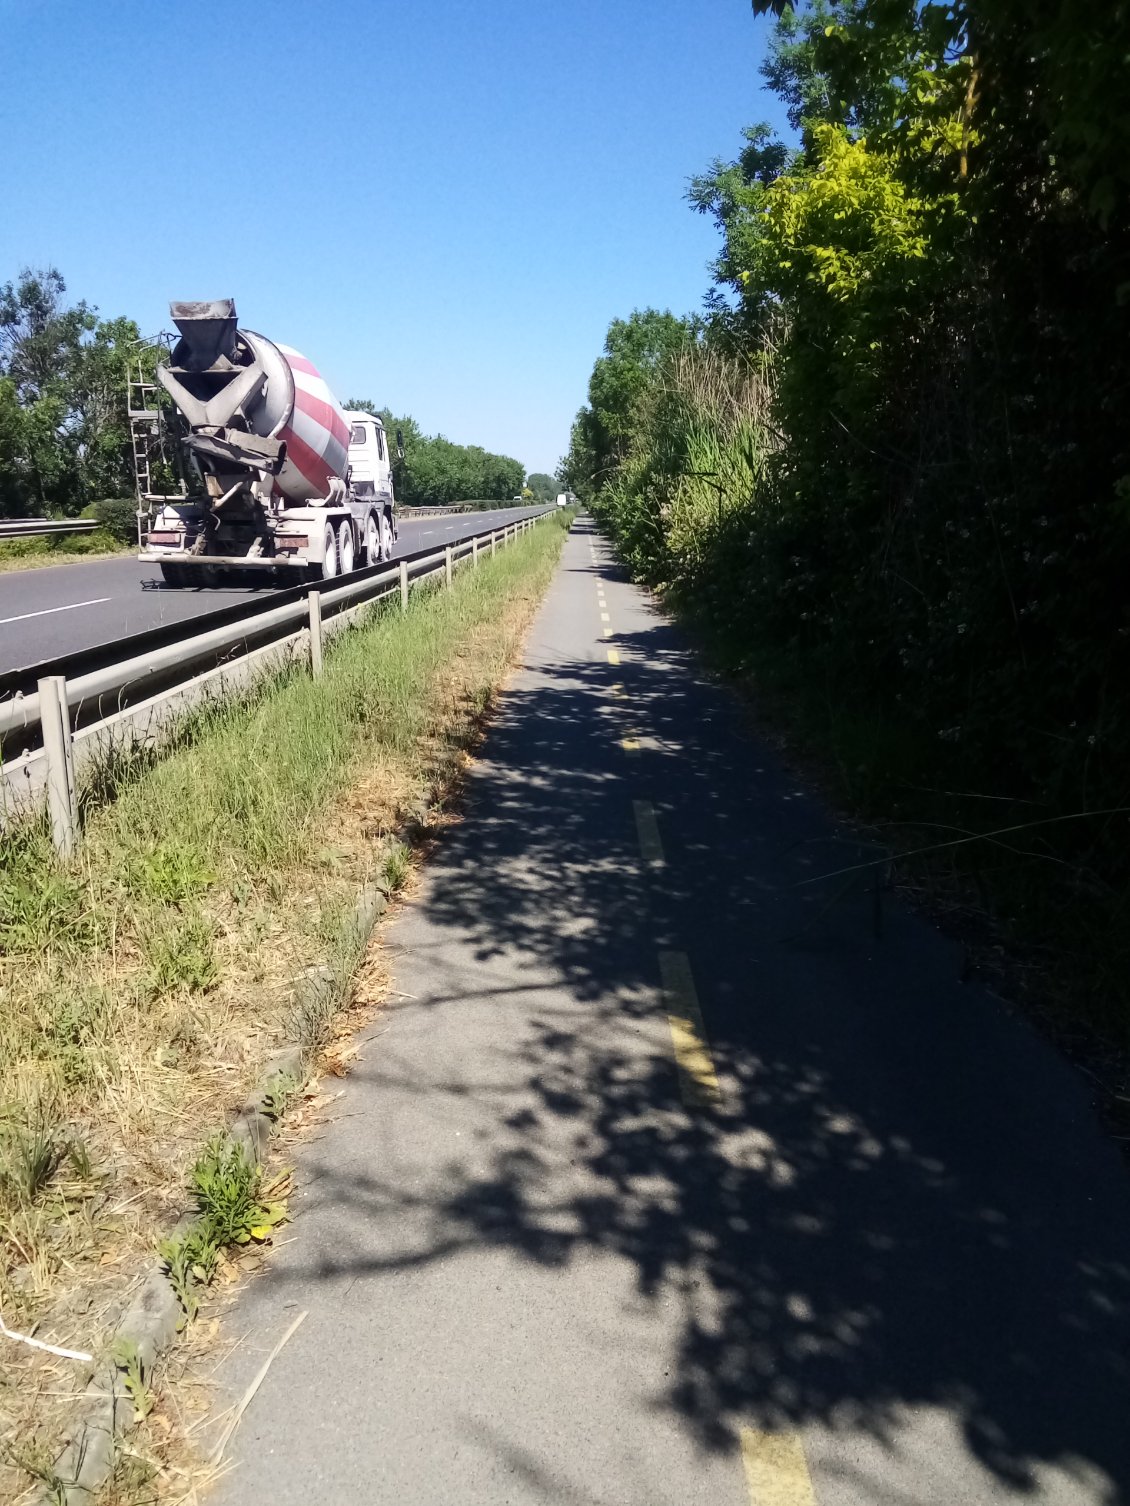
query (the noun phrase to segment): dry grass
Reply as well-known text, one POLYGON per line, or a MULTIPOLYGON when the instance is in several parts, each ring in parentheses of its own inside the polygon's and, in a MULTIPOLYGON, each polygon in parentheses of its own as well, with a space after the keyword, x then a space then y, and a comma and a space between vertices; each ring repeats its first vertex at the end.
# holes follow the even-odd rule
MULTIPOLYGON (((0 855, 0 1308, 9 1326, 58 1344, 98 1353, 130 1285, 152 1261, 155 1244, 184 1209, 186 1176, 210 1131, 223 1124, 295 1025, 292 980, 327 955, 360 887, 389 867, 403 869, 395 832, 423 799, 451 787, 554 567, 562 533, 545 525, 515 546, 457 578, 456 591, 423 596, 406 617, 384 610, 333 645, 322 682, 289 675, 249 705, 210 715, 168 758, 126 780, 114 802, 88 812, 79 859, 69 871, 56 866, 42 829, 5 836, 0 855)), ((0 1336, 0 1438, 8 1439, 6 1461, 0 1457, 0 1499, 15 1499, 54 1455, 65 1414, 87 1371, 81 1364, 44 1356, 0 1336)), ((330 1035, 325 1065, 344 1071, 350 1049, 347 1017, 330 1035)), ((378 963, 361 971, 357 1008, 369 1009, 383 988, 378 963)), ((161 1483, 164 1442, 152 1438, 161 1483)), ((160 1498, 176 1499, 171 1475, 160 1498)))

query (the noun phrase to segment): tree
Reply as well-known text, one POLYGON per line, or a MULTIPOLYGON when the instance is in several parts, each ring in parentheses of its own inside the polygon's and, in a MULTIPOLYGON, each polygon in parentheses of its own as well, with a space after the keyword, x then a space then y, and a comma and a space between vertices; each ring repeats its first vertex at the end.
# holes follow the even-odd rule
POLYGON ((531 473, 527 479, 526 485, 535 499, 541 502, 549 502, 554 500, 559 489, 556 478, 545 473, 531 473))
POLYGON ((132 492, 125 374, 132 344, 138 340, 138 327, 129 319, 99 320, 96 309, 84 302, 66 307, 64 278, 54 267, 40 271, 24 268, 17 281, 0 287, 0 375, 5 387, 0 402, 0 506, 9 512, 77 513, 88 501, 132 492))

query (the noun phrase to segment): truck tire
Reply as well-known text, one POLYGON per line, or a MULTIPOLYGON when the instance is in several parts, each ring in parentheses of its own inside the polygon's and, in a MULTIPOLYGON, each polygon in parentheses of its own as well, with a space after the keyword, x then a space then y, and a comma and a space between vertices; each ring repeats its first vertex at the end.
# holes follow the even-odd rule
POLYGON ((174 562, 160 564, 161 574, 166 585, 172 587, 185 587, 188 583, 187 571, 182 564, 174 562))
POLYGON ((325 563, 311 563, 307 568, 308 578, 312 581, 330 580, 339 574, 339 560, 337 535, 333 523, 327 522, 325 526, 325 563))
POLYGON ((387 513, 382 513, 380 521, 380 558, 386 561, 391 561, 393 553, 393 540, 392 525, 387 513))
POLYGON ((371 512, 367 515, 365 527, 365 547, 366 565, 373 566, 380 562, 383 557, 381 531, 376 512, 371 512))
POLYGON ((351 519, 346 519, 341 522, 339 529, 339 564, 340 574, 344 576, 352 573, 355 567, 356 546, 353 525, 351 519))

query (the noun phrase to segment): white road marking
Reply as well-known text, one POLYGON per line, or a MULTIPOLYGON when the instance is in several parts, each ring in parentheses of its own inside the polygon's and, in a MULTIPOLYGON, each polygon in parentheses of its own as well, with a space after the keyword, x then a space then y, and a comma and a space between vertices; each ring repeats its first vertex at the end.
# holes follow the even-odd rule
POLYGON ((0 620, 0 626, 40 616, 109 602, 112 598, 99 598, 77 603, 73 603, 18 615, 0 620))

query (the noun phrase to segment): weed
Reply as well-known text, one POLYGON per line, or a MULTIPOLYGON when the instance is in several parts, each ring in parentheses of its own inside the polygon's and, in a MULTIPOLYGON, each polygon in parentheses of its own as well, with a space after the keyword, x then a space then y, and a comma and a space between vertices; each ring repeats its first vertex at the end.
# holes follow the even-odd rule
POLYGON ((134 1423, 140 1423, 150 1414, 156 1399, 147 1383, 140 1354, 135 1343, 127 1338, 119 1338, 112 1347, 111 1358, 115 1366, 121 1373, 123 1383, 134 1404, 134 1423))
POLYGON ((301 1085, 300 1079, 289 1073, 279 1073, 272 1080, 262 1099, 262 1111, 273 1123, 281 1118, 288 1101, 301 1085))
POLYGON ((175 920, 167 930, 162 930, 157 923, 144 939, 144 949, 149 963, 151 987, 156 994, 163 994, 182 989, 202 993, 213 987, 218 980, 219 967, 214 948, 212 927, 200 912, 194 910, 175 920))
POLYGON ((275 1196, 286 1178, 264 1183, 260 1169, 251 1162, 240 1145, 219 1134, 211 1138, 193 1168, 190 1179, 199 1214, 190 1229, 179 1237, 163 1240, 158 1247, 170 1281, 189 1321, 199 1308, 199 1289, 210 1282, 223 1249, 265 1241, 287 1217, 286 1200, 275 1196))
POLYGON ((3 1133, 3 1160, 0 1164, 0 1181, 10 1197, 17 1201, 31 1202, 43 1191, 68 1153, 70 1146, 44 1103, 39 1101, 29 1123, 9 1122, 3 1133))
POLYGON ((126 868, 126 881, 131 890, 142 898, 158 903, 182 905, 203 895, 214 881, 216 876, 193 845, 163 840, 129 856, 126 868))
POLYGON ((82 1181, 90 1181, 94 1175, 93 1163, 88 1148, 83 1140, 79 1138, 75 1138, 70 1141, 67 1151, 67 1157, 74 1175, 82 1181))
POLYGON ((103 989, 91 987, 77 993, 60 990, 48 999, 42 1026, 42 1045, 44 1053, 57 1063, 62 1085, 66 1088, 84 1086, 96 1080, 103 1064, 105 1042, 112 1035, 115 1022, 114 1000, 103 989))
POLYGON ((218 1246, 241 1245, 268 1238, 273 1227, 286 1219, 285 1202, 265 1203, 260 1201, 261 1173, 238 1144, 218 1135, 211 1139, 193 1169, 191 1179, 203 1221, 218 1246))
POLYGON ((43 1488, 41 1499, 53 1506, 66 1506, 66 1484, 57 1473, 52 1452, 41 1443, 20 1447, 6 1441, 3 1445, 3 1456, 5 1463, 39 1483, 43 1488))
POLYGON ((121 1447, 115 1456, 111 1477, 99 1499, 105 1501, 105 1506, 156 1506, 161 1496, 155 1483, 160 1471, 160 1465, 131 1448, 121 1447))
POLYGON ((401 889, 407 880, 410 870, 410 860, 408 851, 404 844, 397 841, 392 843, 382 863, 382 875, 389 892, 395 892, 401 889))
POLYGON ((199 1306, 198 1287, 207 1285, 214 1273, 220 1250, 203 1224, 198 1223, 184 1235, 159 1241, 158 1252, 165 1266, 170 1283, 189 1321, 195 1317, 199 1306))

